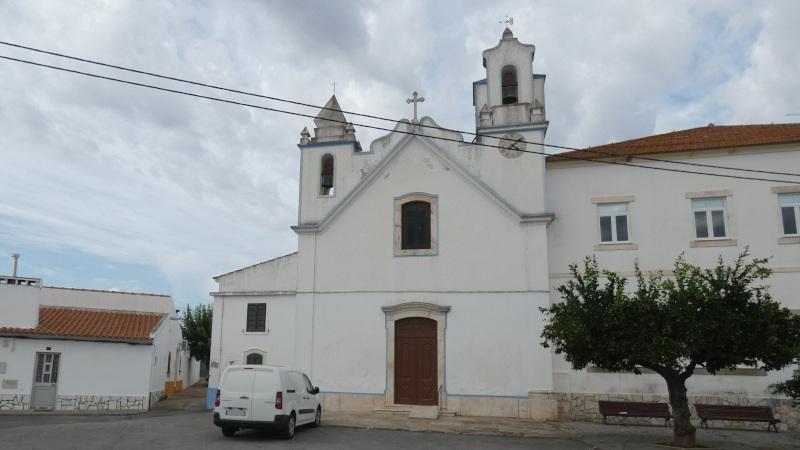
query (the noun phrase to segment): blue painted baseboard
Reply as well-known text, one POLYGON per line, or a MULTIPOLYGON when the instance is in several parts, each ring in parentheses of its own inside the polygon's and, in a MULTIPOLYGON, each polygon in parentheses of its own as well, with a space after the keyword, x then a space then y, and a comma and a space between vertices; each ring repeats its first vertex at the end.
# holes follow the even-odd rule
POLYGON ((209 410, 214 408, 215 399, 216 399, 217 388, 209 387, 208 388, 207 395, 207 399, 206 406, 209 410))

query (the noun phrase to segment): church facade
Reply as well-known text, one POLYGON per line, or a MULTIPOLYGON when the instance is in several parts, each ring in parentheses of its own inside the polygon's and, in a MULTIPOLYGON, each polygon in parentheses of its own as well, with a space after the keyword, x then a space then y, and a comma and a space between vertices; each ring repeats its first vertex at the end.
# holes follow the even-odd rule
MULTIPOLYGON (((800 278, 800 185, 650 170, 609 163, 631 161, 636 155, 757 169, 800 167, 800 125, 705 127, 548 157, 542 144, 549 124, 545 113, 544 76, 533 73, 534 46, 520 43, 507 28, 497 46, 482 53, 487 77, 472 84, 477 138, 441 128, 429 117, 399 121, 391 132, 362 148, 334 95, 317 116, 313 133, 304 128, 300 139, 301 166, 297 252, 215 277, 214 314, 208 399, 213 399, 221 371, 228 365, 245 363, 300 366, 321 389, 327 410, 370 411, 428 416, 449 414, 503 416, 535 419, 594 418, 597 398, 659 399, 667 393, 665 384, 657 375, 606 373, 596 370, 573 371, 561 357, 540 346, 544 318, 540 310, 559 300, 555 287, 567 280, 568 265, 594 253, 605 268, 631 275, 636 258, 645 270, 667 270, 682 251, 692 263, 712 264, 720 254, 730 260, 748 245, 754 256, 772 256, 772 294, 792 308, 800 309, 796 291, 800 278)), ((774 373, 745 368, 720 375, 697 375, 689 381, 689 394, 747 402, 780 401, 769 397, 767 385, 791 377, 791 370, 774 373)), ((649 166, 672 167, 668 162, 648 162, 649 166)))

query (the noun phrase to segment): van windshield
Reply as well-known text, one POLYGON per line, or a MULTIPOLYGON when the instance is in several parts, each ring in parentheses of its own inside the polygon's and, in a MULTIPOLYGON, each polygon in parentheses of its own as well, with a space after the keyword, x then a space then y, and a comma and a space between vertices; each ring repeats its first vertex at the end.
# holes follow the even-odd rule
POLYGON ((274 393, 277 389, 276 390, 277 385, 274 372, 271 370, 256 370, 255 376, 255 380, 253 388, 253 392, 269 392, 274 393))

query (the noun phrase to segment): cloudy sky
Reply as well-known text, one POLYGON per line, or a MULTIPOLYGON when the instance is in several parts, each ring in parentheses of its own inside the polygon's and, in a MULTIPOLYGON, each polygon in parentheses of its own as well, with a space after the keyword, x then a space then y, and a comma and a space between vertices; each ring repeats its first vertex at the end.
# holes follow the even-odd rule
MULTIPOLYGON (((210 1, 0 0, 0 40, 199 81, 322 105, 331 94, 333 81, 342 108, 395 118, 409 117, 410 109, 404 100, 415 89, 427 98, 420 110, 448 128, 474 129, 470 83, 484 77, 480 52, 497 44, 504 26, 499 23, 507 14, 514 17, 513 33, 523 42, 536 44, 534 71, 547 74, 546 91, 550 144, 585 146, 709 124, 776 123, 800 120, 800 95, 800 26, 800 2, 794 1, 414 1, 210 1)), ((211 276, 296 250, 296 238, 288 227, 296 222, 299 132, 310 120, 116 84, 0 60, 0 273, 11 271, 5 255, 23 253, 19 275, 43 278, 48 285, 171 293, 179 306, 210 301, 211 276)), ((1 54, 212 95, 218 93, 38 55, 0 45, 1 54)), ((365 147, 378 133, 357 127, 357 135, 365 147)), ((281 104, 228 94, 227 98, 283 108, 281 104)), ((317 111, 289 108, 313 115, 317 111)))

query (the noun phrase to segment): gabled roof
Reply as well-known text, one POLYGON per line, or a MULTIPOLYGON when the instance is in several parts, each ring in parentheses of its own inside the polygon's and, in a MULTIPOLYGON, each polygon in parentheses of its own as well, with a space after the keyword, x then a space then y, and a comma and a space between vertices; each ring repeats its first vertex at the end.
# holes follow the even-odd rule
POLYGON ((572 158, 599 158, 615 156, 632 156, 738 147, 745 146, 800 142, 800 123, 792 124, 743 125, 719 126, 710 123, 708 126, 650 136, 573 151, 556 154, 548 157, 548 161, 563 161, 572 158))
POLYGON ((262 265, 271 263, 281 259, 291 257, 297 255, 296 250, 295 252, 260 262, 247 266, 224 273, 219 275, 213 276, 212 279, 216 280, 219 278, 241 271, 256 267, 262 265))
MULTIPOLYGON (((408 142, 413 139, 419 140, 424 146, 444 163, 453 169, 456 174, 476 188, 491 201, 522 223, 543 222, 549 223, 555 216, 551 213, 528 214, 518 210, 484 182, 472 174, 444 150, 436 144, 432 138, 417 134, 406 134, 398 140, 378 164, 354 187, 352 191, 323 218, 318 223, 305 223, 291 227, 297 233, 314 233, 322 231, 356 199, 368 186, 374 182, 388 165, 405 149, 408 142)), ((413 126, 406 118, 396 124, 395 130, 405 127, 409 131, 413 131, 413 126)), ((439 128, 432 118, 425 116, 419 122, 424 126, 439 128)), ((373 144, 395 133, 393 131, 385 136, 375 140, 373 144)))
POLYGON ((70 339, 97 341, 134 343, 147 344, 152 343, 151 335, 167 314, 105 310, 43 306, 39 308, 39 319, 37 328, 26 328, 0 327, 0 335, 7 336, 37 338, 70 339))

